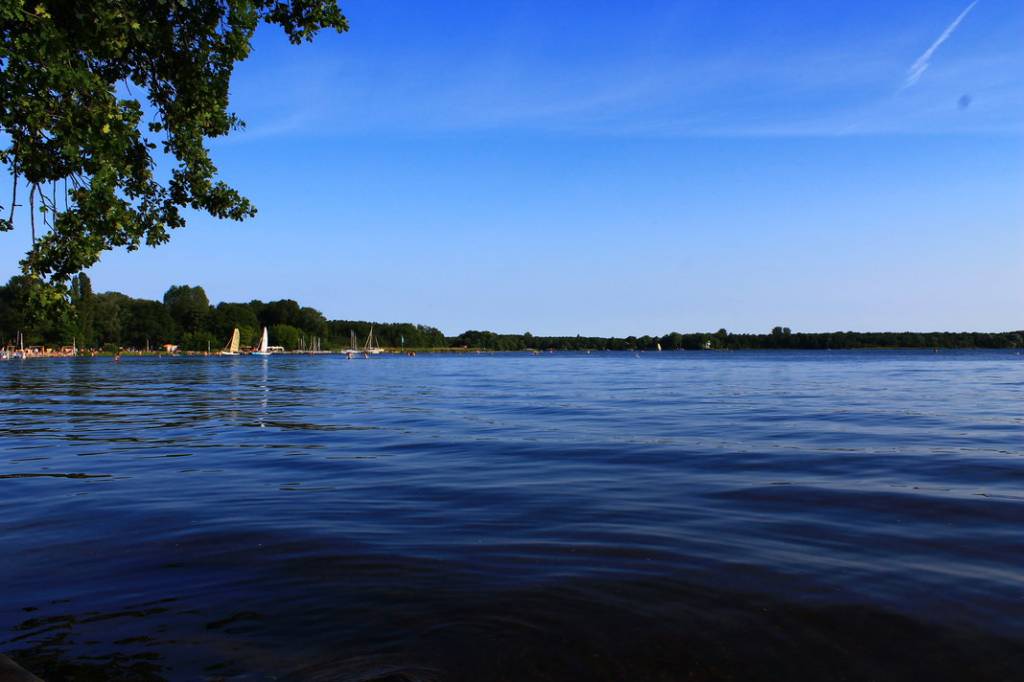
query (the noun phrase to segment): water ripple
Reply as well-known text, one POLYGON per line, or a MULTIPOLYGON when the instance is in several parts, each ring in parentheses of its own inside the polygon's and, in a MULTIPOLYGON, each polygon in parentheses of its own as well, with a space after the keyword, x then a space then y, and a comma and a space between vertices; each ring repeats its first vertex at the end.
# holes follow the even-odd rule
POLYGON ((488 679, 1012 679, 1024 652, 1024 361, 1009 353, 779 353, 599 354, 384 357, 353 363, 337 357, 76 359, 0 364, 0 586, 0 649, 44 676, 107 679, 481 680, 488 679))

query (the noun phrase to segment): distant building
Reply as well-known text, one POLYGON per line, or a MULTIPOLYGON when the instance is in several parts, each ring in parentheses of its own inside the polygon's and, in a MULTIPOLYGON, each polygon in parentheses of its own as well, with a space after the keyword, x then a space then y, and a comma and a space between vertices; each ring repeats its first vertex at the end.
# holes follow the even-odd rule
POLYGON ((162 346, 165 352, 170 353, 174 353, 178 351, 178 346, 174 344, 167 343, 162 346))

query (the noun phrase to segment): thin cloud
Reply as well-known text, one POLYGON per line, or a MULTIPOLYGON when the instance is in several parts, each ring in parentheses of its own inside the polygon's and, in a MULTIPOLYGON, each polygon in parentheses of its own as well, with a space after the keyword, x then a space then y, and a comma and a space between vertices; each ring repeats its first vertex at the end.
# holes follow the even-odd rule
POLYGON ((929 66, 932 57, 936 51, 953 33, 964 19, 977 3, 978 0, 974 0, 971 4, 967 6, 933 43, 914 63, 909 70, 904 84, 901 89, 905 89, 910 87, 917 83, 929 66))

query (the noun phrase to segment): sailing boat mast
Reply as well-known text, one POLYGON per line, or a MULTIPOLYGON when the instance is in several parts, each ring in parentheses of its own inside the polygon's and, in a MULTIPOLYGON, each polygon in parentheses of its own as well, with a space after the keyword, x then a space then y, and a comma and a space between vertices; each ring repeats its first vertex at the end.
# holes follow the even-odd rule
POLYGON ((221 352, 222 355, 237 355, 240 347, 240 331, 236 326, 233 330, 231 337, 228 343, 221 352))
POLYGON ((270 356, 268 329, 264 326, 260 343, 258 348, 252 351, 251 355, 266 356, 270 356))
POLYGON ((364 349, 364 353, 369 354, 380 354, 382 351, 376 343, 373 337, 373 325, 371 325, 364 349))

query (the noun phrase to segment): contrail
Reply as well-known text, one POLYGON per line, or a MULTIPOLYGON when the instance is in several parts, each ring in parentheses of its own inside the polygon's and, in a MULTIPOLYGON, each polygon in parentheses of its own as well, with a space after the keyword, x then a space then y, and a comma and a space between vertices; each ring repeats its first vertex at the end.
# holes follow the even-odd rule
POLYGON ((914 63, 909 70, 904 84, 901 90, 915 85, 929 66, 930 60, 935 52, 953 33, 964 19, 977 3, 978 0, 973 0, 956 18, 933 43, 914 63))

